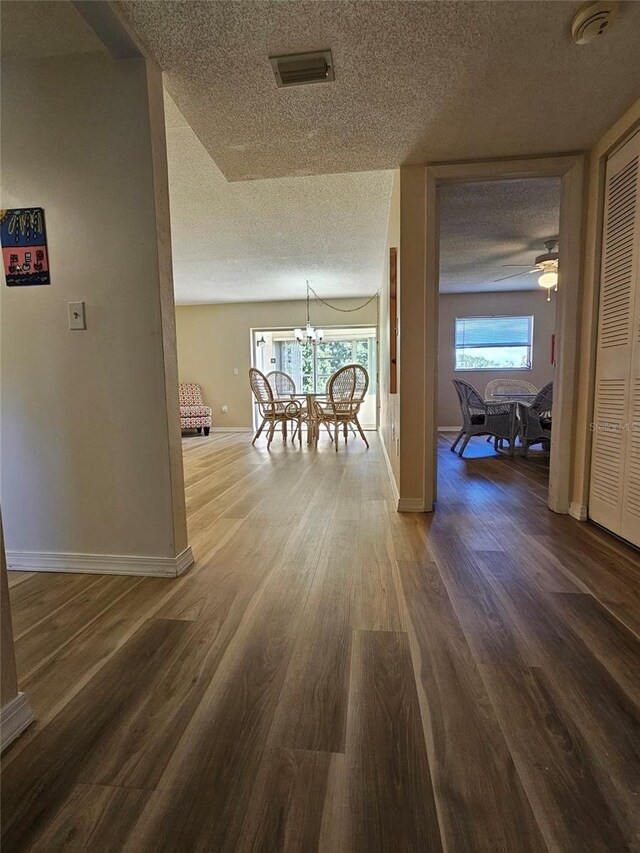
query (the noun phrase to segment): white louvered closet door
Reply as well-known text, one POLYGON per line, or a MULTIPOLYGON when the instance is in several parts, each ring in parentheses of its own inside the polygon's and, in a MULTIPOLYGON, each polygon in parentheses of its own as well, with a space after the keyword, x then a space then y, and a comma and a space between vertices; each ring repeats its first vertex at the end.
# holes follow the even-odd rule
POLYGON ((636 134, 609 159, 607 163, 603 233, 594 418, 595 429, 593 440, 589 511, 591 519, 640 546, 640 205, 640 132, 636 134))

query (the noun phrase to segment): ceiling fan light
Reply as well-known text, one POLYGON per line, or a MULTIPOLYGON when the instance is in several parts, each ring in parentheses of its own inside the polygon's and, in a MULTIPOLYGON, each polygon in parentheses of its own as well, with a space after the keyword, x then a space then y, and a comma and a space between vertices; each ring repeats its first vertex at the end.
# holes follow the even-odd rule
POLYGON ((542 287, 546 289, 551 289, 557 286, 558 278, 558 274, 555 272, 545 272, 540 276, 538 280, 538 284, 542 287))

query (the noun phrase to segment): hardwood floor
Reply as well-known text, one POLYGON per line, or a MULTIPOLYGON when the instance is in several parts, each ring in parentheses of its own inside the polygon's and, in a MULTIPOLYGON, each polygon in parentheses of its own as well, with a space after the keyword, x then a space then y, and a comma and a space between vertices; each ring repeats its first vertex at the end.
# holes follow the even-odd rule
POLYGON ((2 794, 3 852, 16 851, 271 853, 452 853, 614 853, 639 850, 640 560, 638 554, 597 528, 547 511, 545 461, 497 456, 481 438, 471 441, 468 460, 449 453, 447 437, 441 437, 438 510, 430 516, 394 513, 385 464, 377 436, 368 452, 356 439, 336 455, 325 435, 317 451, 275 441, 270 452, 241 433, 184 439, 190 539, 198 564, 179 580, 17 573, 9 575, 21 682, 39 719, 3 756, 2 794))

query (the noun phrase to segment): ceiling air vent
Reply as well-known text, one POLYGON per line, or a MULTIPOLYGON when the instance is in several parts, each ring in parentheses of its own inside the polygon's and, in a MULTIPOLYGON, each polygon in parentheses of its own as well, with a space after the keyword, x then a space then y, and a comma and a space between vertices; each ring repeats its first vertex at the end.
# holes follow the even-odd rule
POLYGON ((305 53, 269 57, 275 76, 278 88, 315 83, 322 83, 334 80, 334 71, 332 58, 330 49, 305 53))

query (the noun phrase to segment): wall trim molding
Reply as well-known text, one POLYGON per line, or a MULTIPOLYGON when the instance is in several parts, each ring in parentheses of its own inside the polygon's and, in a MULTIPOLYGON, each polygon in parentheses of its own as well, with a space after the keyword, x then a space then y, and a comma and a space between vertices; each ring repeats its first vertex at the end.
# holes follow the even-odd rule
POLYGON ((35 715, 25 694, 20 692, 0 709, 0 751, 4 751, 35 719, 35 715))
POLYGON ((400 501, 398 488, 384 439, 381 428, 378 429, 380 437, 380 443, 382 447, 384 457, 394 499, 396 510, 399 511, 399 503, 400 501))
POLYGON ((588 507, 577 502, 574 501, 570 503, 569 510, 569 515, 573 518, 579 521, 583 522, 588 519, 588 507))
POLYGON ((426 511, 423 498, 400 498, 398 501, 398 512, 417 512, 422 513, 426 511))
POLYGON ((6 551, 8 570, 105 574, 166 577, 178 577, 188 570, 194 563, 194 557, 190 547, 186 547, 177 557, 167 557, 128 555, 111 555, 44 552, 6 551))
POLYGON ((462 427, 460 426, 438 426, 437 429, 438 432, 458 432, 460 431, 462 427))
POLYGON ((249 433, 254 431, 251 427, 217 427, 211 426, 211 433, 249 433))

